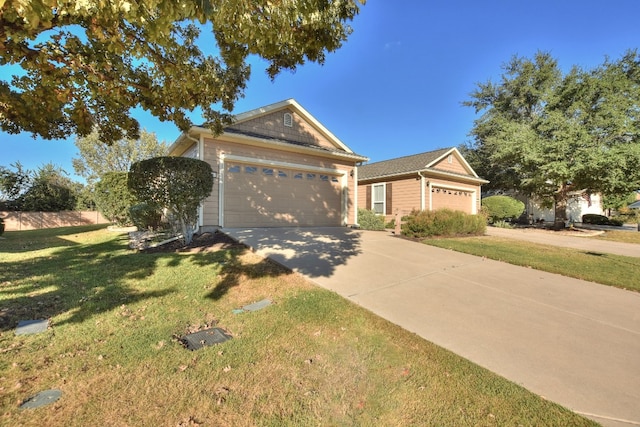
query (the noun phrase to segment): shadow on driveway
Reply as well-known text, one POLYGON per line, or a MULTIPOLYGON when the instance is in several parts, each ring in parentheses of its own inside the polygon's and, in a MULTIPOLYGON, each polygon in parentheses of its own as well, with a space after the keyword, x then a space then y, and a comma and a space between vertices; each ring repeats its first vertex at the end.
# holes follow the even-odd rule
POLYGON ((267 257, 310 278, 331 277, 334 273, 336 268, 347 263, 350 258, 362 253, 361 232, 347 227, 316 227, 312 228, 268 228, 226 229, 222 230, 230 236, 248 246, 255 252, 262 256, 267 257))

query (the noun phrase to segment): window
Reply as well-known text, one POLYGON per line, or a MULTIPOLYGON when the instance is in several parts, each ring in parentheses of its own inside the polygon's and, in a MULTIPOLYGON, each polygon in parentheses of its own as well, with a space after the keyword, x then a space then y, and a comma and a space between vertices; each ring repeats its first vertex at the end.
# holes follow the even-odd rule
POLYGON ((287 178, 288 176, 288 175, 285 171, 279 170, 278 173, 278 177, 283 178, 287 178))
POLYGON ((338 182, 339 182, 338 178, 334 176, 331 177, 331 182, 337 183, 338 182))
POLYGON ((306 178, 307 176, 307 180, 315 180, 316 176, 316 174, 311 173, 307 173, 306 178))
POLYGON ((273 176, 274 174, 274 170, 271 168, 263 168, 262 171, 263 174, 267 176, 273 176))
POLYGON ((257 167, 253 166, 246 166, 245 169, 245 173, 250 174, 255 174, 257 171, 257 167))
POLYGON ((377 214, 385 214, 385 184, 373 184, 372 187, 372 210, 377 214))
POLYGON ((303 174, 301 173, 297 173, 294 175, 294 179, 303 179, 303 174))
POLYGON ((293 125, 293 121, 292 116, 290 113, 286 113, 284 114, 283 123, 285 127, 292 127, 293 125))
POLYGON ((329 180, 329 176, 327 175, 320 175, 320 180, 326 182, 330 181, 329 180))
POLYGON ((448 163, 451 164, 453 163, 453 155, 450 154, 448 157, 448 163))
POLYGON ((240 166, 238 165, 230 165, 228 168, 228 172, 233 173, 239 173, 240 171, 240 166))

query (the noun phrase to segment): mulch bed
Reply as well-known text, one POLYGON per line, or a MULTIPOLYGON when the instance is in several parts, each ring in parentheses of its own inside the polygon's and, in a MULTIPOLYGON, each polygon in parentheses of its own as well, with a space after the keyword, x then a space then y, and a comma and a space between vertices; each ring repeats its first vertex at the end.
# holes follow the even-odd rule
POLYGON ((227 235, 219 231, 214 232, 207 232, 194 235, 191 244, 185 245, 181 240, 177 240, 158 246, 141 250, 142 253, 165 253, 188 252, 204 252, 228 249, 243 249, 247 247, 227 235))

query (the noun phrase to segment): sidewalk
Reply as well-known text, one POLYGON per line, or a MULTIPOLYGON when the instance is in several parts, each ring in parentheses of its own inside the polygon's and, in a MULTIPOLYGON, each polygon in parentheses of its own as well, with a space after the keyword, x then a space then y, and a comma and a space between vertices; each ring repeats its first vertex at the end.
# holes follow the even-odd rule
POLYGON ((564 235, 559 232, 554 232, 532 228, 520 228, 512 229, 493 227, 487 227, 486 235, 523 240, 536 243, 571 248, 588 252, 605 253, 634 257, 640 257, 640 245, 636 244, 608 241, 590 237, 577 237, 564 235))

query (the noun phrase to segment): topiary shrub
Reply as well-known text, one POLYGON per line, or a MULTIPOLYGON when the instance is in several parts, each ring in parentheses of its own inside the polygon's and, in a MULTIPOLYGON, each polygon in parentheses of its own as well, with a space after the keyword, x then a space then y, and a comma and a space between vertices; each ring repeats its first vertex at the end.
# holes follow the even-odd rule
POLYGON ((582 223, 587 224, 601 225, 622 226, 623 222, 618 219, 610 219, 604 215, 594 214, 584 214, 582 217, 582 223))
POLYGON ((362 209, 358 209, 358 223, 361 229, 368 230, 372 230, 379 231, 385 229, 385 217, 381 215, 376 215, 374 211, 370 210, 362 209))
POLYGON ((415 210, 407 217, 402 226, 402 234, 408 237, 419 238, 439 236, 480 235, 485 234, 486 228, 486 218, 482 215, 471 215, 460 211, 456 211, 448 209, 442 209, 434 211, 421 211, 415 210))
POLYGON ((482 199, 482 205, 490 223, 493 223, 502 220, 516 218, 520 217, 524 211, 525 207, 524 203, 509 196, 491 196, 482 199))
POLYGON ((139 230, 157 230, 160 228, 162 215, 160 209, 156 206, 146 203, 141 203, 130 207, 129 211, 132 222, 139 230))
POLYGON ((131 165, 128 177, 128 186, 132 193, 141 201, 166 210, 178 222, 182 232, 184 243, 189 245, 192 241, 198 214, 198 207, 211 193, 213 185, 212 168, 207 162, 196 159, 181 157, 157 157, 137 162, 131 165))

